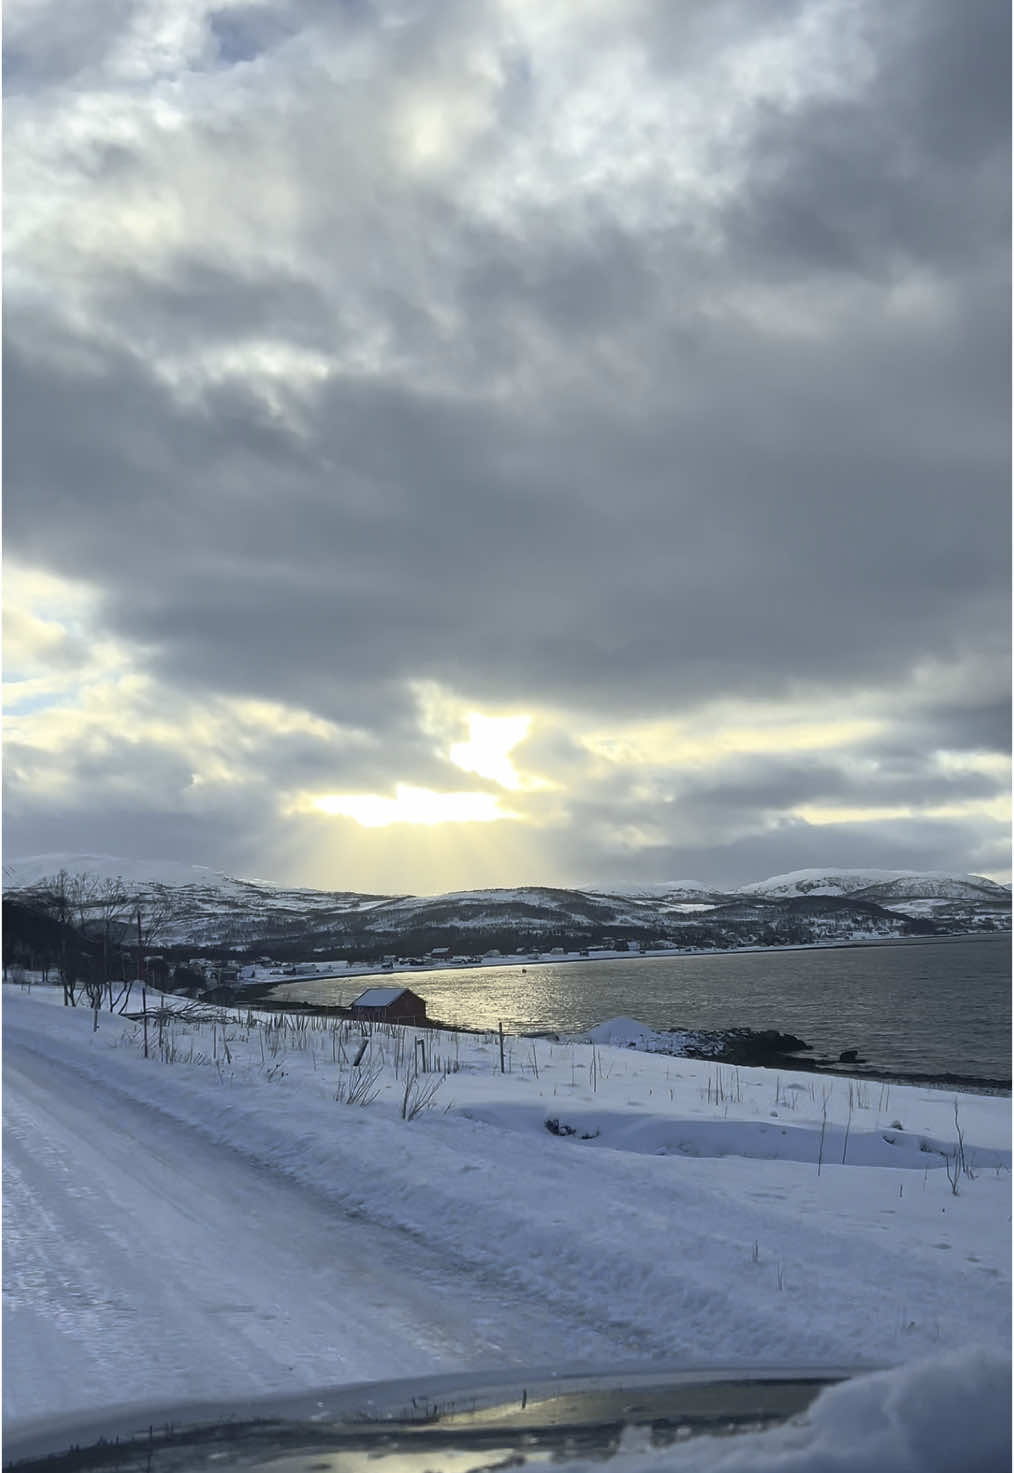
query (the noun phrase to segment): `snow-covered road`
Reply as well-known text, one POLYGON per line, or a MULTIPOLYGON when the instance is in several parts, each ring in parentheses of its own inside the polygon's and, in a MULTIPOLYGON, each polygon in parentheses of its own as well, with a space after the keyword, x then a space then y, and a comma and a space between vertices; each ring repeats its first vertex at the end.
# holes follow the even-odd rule
POLYGON ((1009 1346, 1010 1104, 1005 1100, 722 1067, 609 1045, 509 1040, 503 1073, 496 1038, 428 1033, 422 1080, 439 1089, 434 1108, 406 1121, 400 1109, 416 1063, 412 1031, 376 1030, 362 1070, 376 1085, 367 1108, 343 1103, 359 1041, 347 1024, 221 1012, 201 1020, 175 1013, 153 1031, 147 1060, 137 1023, 61 1006, 58 990, 4 988, 5 1419, 118 1405, 240 1398, 334 1384, 462 1370, 658 1364, 890 1364, 963 1347, 1009 1346), (952 1150, 960 1117, 968 1169, 952 1191, 942 1151, 952 1150))
POLYGON ((499 1286, 484 1282, 411 1236, 346 1215, 326 1198, 173 1120, 154 1106, 77 1072, 69 1061, 38 1052, 32 1032, 7 1024, 4 1045, 5 1416, 9 1418, 151 1398, 168 1401, 266 1392, 487 1365, 530 1364, 533 1345, 549 1361, 619 1358, 623 1350, 590 1326, 515 1300, 505 1307, 499 1286))

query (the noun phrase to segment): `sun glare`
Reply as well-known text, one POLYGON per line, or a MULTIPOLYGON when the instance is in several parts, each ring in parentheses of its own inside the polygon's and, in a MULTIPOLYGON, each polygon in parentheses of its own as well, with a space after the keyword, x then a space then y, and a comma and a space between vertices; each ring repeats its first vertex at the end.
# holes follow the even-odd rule
POLYGON ((394 798, 373 794, 333 794, 314 799, 313 807, 330 815, 349 817, 364 827, 380 827, 397 823, 432 825, 443 823, 490 822, 515 816, 499 807, 499 798, 494 794, 467 792, 440 792, 404 784, 397 784, 394 798))
POLYGON ((450 760, 461 769, 491 780, 510 790, 518 790, 521 786, 521 780, 509 758, 509 752, 527 736, 531 720, 529 716, 487 717, 473 712, 469 717, 469 739, 452 745, 449 752, 450 760))

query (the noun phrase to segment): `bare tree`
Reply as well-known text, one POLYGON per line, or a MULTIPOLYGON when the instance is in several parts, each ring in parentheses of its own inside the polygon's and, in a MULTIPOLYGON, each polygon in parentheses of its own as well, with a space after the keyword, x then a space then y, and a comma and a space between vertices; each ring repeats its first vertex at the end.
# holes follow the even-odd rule
POLYGON ((61 870, 66 895, 70 908, 73 921, 81 931, 85 931, 91 918, 91 908, 100 883, 99 877, 83 872, 71 874, 61 870))
POLYGON ((76 989, 79 976, 75 947, 69 945, 76 908, 74 878, 62 869, 57 874, 43 879, 30 889, 30 902, 55 922, 58 929, 59 968, 63 992, 64 1005, 77 1006, 76 989))
POLYGON ((108 1005, 111 1012, 124 994, 126 979, 124 973, 122 942, 127 929, 130 901, 123 878, 107 879, 101 880, 96 888, 92 902, 96 921, 101 928, 103 975, 107 987, 108 1005), (120 986, 119 995, 114 999, 113 970, 118 971, 120 986), (118 953, 119 966, 114 969, 113 960, 118 953))
POLYGON ((147 899, 140 905, 141 925, 141 943, 145 953, 165 938, 173 923, 183 915, 186 909, 186 903, 179 891, 159 882, 151 886, 147 899))
MULTIPOLYGON (((130 903, 136 923, 136 940, 133 945, 137 955, 136 972, 143 988, 145 977, 145 959, 156 944, 167 936, 174 922, 185 913, 186 903, 180 892, 165 884, 159 883, 152 885, 145 899, 130 903)), ((119 1011, 124 1011, 129 1002, 130 992, 135 978, 125 983, 125 996, 119 1011)))
POLYGON ((57 958, 65 1005, 76 1006, 81 985, 86 985, 90 1002, 94 1005, 93 994, 100 985, 109 1009, 124 1012, 129 1004, 131 991, 138 976, 143 980, 145 960, 185 912, 188 904, 178 890, 161 883, 146 886, 142 895, 132 891, 122 877, 110 878, 62 870, 21 891, 18 898, 56 923, 50 950, 57 958))

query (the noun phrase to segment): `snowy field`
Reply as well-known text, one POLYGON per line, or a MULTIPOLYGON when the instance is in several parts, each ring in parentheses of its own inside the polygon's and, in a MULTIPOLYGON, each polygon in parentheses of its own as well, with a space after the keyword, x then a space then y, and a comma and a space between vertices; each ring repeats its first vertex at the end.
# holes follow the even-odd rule
POLYGON ((149 1059, 137 1022, 62 1006, 59 989, 4 987, 5 1420, 132 1403, 218 1399, 452 1370, 638 1365, 907 1365, 905 1369, 826 1393, 804 1428, 763 1436, 764 1453, 682 1448, 679 1461, 631 1451, 630 1468, 988 1468, 995 1453, 1010 1341, 1010 1100, 725 1066, 651 1053, 653 1035, 622 1019, 583 1043, 506 1039, 503 1074, 497 1038, 375 1027, 357 1067, 362 1027, 339 1021, 208 1009, 149 1024, 149 1059), (936 1424, 966 1415, 962 1462, 936 1424), (862 1432, 867 1462, 833 1457, 862 1432), (916 1431, 899 1432, 900 1406, 916 1431))

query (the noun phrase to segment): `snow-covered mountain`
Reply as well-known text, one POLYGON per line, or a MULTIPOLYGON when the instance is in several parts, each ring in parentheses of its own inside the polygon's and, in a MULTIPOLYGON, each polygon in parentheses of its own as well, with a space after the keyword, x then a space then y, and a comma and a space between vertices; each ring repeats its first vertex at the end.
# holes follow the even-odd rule
POLYGON ((802 869, 738 887, 737 894, 784 898, 805 896, 860 896, 885 903, 889 900, 924 899, 1010 901, 1010 891, 992 880, 976 875, 955 876, 944 872, 924 872, 872 869, 802 869))
POLYGON ((984 877, 978 876, 957 877, 944 875, 909 875, 875 885, 857 893, 868 898, 875 898, 883 904, 909 900, 963 901, 1010 903, 1010 890, 984 877))
POLYGON ((590 886, 574 889, 533 886, 456 892, 432 896, 395 896, 281 887, 261 880, 240 879, 203 866, 163 860, 133 861, 112 856, 60 853, 13 860, 4 867, 5 896, 30 902, 61 871, 119 885, 127 911, 172 895, 172 917, 159 933, 163 945, 270 952, 275 954, 419 952, 441 946, 472 954, 491 947, 514 951, 548 941, 585 945, 630 939, 705 948, 790 944, 942 931, 994 930, 1009 927, 1011 891, 982 877, 876 870, 802 870, 724 892, 697 882, 669 882, 620 888, 590 886))
POLYGON ((619 887, 603 887, 596 885, 583 885, 578 888, 587 893, 596 893, 606 895, 618 895, 628 898, 678 903, 689 901, 708 900, 728 893, 715 886, 696 881, 669 881, 642 885, 619 887))
POLYGON ((239 879, 208 867, 169 860, 135 860, 107 855, 64 853, 44 854, 5 862, 3 867, 4 895, 14 898, 30 896, 62 873, 117 885, 129 910, 147 905, 158 892, 172 892, 175 916, 163 932, 167 942, 226 946, 258 934, 291 936, 310 931, 336 915, 351 916, 385 901, 388 897, 344 891, 328 892, 307 888, 284 888, 262 880, 239 879))
POLYGON ((121 879, 130 884, 143 886, 157 884, 179 887, 212 885, 226 892, 238 883, 222 872, 204 866, 166 859, 134 860, 110 855, 55 852, 6 861, 3 866, 4 889, 9 890, 35 885, 63 871, 69 874, 86 874, 101 879, 121 879))

